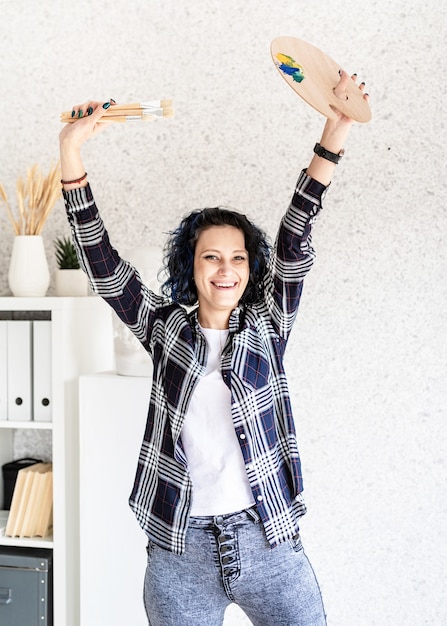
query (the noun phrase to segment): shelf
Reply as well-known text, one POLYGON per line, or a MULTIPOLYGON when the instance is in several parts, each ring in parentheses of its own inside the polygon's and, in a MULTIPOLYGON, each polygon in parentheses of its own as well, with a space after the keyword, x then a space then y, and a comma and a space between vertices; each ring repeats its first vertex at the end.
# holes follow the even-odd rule
POLYGON ((20 421, 0 420, 0 429, 18 429, 41 430, 53 430, 53 422, 47 422, 25 421, 20 421))
MULTIPOLYGON (((54 536, 25 538, 0 536, 0 551, 9 548, 52 550, 55 576, 52 587, 54 624, 68 626, 80 626, 80 581, 79 506, 78 385, 80 376, 112 369, 114 364, 112 312, 106 303, 98 296, 76 297, 7 297, 0 297, 0 321, 43 321, 51 321, 51 341, 46 352, 40 356, 43 365, 50 359, 52 421, 46 422, 34 421, 0 420, 0 467, 19 456, 32 456, 40 459, 39 450, 45 450, 45 455, 53 459, 54 471, 53 493, 54 499, 53 513, 54 527, 54 536)), ((5 378, 9 372, 7 361, 5 369, 3 342, 0 346, 1 391, 4 398, 5 378)), ((0 502, 3 498, 4 491, 0 475, 0 502)), ((33 403, 23 417, 32 415, 33 403)), ((36 371, 37 357, 31 369, 32 376, 36 371)), ((5 417, 4 405, 1 417, 5 417)))
MULTIPOLYGON (((53 536, 51 535, 45 538, 37 537, 28 538, 12 537, 8 537, 3 534, 0 534, 0 546, 26 547, 53 549, 53 536)), ((0 511, 0 519, 2 531, 1 532, 3 533, 6 526, 7 519, 9 511, 0 511)))
POLYGON ((5 311, 58 311, 67 310, 74 308, 78 310, 83 308, 88 309, 91 305, 92 300, 101 301, 99 297, 93 294, 85 297, 59 297, 55 296, 33 297, 24 297, 0 296, 0 310, 5 311))
POLYGON ((37 537, 32 538, 28 538, 10 537, 0 536, 0 546, 19 547, 39 548, 52 549, 53 547, 53 537, 49 536, 45 538, 37 537))

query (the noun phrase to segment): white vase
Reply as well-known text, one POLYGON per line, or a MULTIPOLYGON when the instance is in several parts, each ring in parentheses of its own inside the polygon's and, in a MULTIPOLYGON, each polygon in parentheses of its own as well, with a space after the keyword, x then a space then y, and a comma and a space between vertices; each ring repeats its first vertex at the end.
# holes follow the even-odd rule
POLYGON ((40 297, 46 295, 50 282, 50 274, 42 237, 39 235, 20 235, 15 237, 10 262, 8 278, 9 286, 13 295, 17 297, 40 297))
POLYGON ((55 292, 56 296, 76 297, 89 296, 89 287, 87 275, 80 269, 57 269, 55 273, 55 292))

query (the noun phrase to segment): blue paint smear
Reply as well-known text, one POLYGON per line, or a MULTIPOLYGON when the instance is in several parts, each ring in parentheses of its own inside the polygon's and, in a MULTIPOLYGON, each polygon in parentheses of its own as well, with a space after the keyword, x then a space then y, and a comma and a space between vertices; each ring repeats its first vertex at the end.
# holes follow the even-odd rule
POLYGON ((304 79, 304 75, 301 69, 298 69, 282 63, 278 66, 280 70, 287 75, 291 76, 294 81, 300 83, 304 79))

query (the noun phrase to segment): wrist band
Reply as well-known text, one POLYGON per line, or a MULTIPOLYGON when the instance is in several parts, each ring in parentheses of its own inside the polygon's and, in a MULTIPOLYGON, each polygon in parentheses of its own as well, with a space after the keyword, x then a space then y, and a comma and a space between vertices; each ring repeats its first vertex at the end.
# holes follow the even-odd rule
POLYGON ((61 184, 63 185, 67 185, 79 183, 86 179, 87 177, 87 172, 85 172, 83 176, 79 178, 74 180, 66 181, 61 179, 61 184))
POLYGON ((318 156, 334 163, 337 165, 344 154, 344 149, 341 149, 339 153, 337 154, 330 151, 321 146, 319 143, 316 143, 314 147, 314 153, 318 156))

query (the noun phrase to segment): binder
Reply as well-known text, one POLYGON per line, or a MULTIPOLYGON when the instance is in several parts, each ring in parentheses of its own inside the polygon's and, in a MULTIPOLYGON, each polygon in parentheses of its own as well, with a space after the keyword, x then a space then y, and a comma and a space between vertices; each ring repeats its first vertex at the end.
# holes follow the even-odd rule
POLYGON ((52 463, 37 463, 19 470, 4 535, 12 537, 32 537, 37 536, 46 537, 52 530, 53 482, 52 463))
POLYGON ((7 340, 8 344, 7 355, 8 379, 7 378, 8 401, 8 419, 14 421, 29 421, 32 419, 31 356, 31 321, 27 320, 7 320, 7 340))
POLYGON ((6 320, 0 320, 0 421, 6 420, 8 416, 7 397, 7 324, 6 320))
POLYGON ((24 497, 23 508, 23 515, 16 520, 17 525, 14 531, 14 535, 22 538, 32 536, 31 532, 34 524, 33 519, 33 512, 37 504, 37 496, 39 489, 39 481, 40 475, 38 471, 33 470, 29 472, 29 490, 26 495, 26 500, 24 497))
POLYGON ((52 378, 52 345, 51 320, 33 320, 33 349, 32 353, 33 393, 33 417, 35 421, 44 422, 52 421, 52 386, 51 382, 52 378))
POLYGON ((31 490, 26 504, 26 508, 21 527, 18 530, 18 536, 31 538, 37 535, 45 537, 49 531, 50 519, 52 508, 52 463, 41 463, 33 466, 31 470, 33 476, 31 490))
POLYGON ((5 533, 6 536, 19 536, 25 513, 27 504, 31 491, 34 474, 30 468, 35 466, 30 466, 19 471, 12 499, 10 513, 9 515, 5 533))
POLYGON ((36 527, 34 532, 34 536, 39 536, 43 538, 47 537, 51 532, 53 528, 53 475, 52 466, 42 475, 42 495, 39 503, 40 505, 36 513, 36 527))

